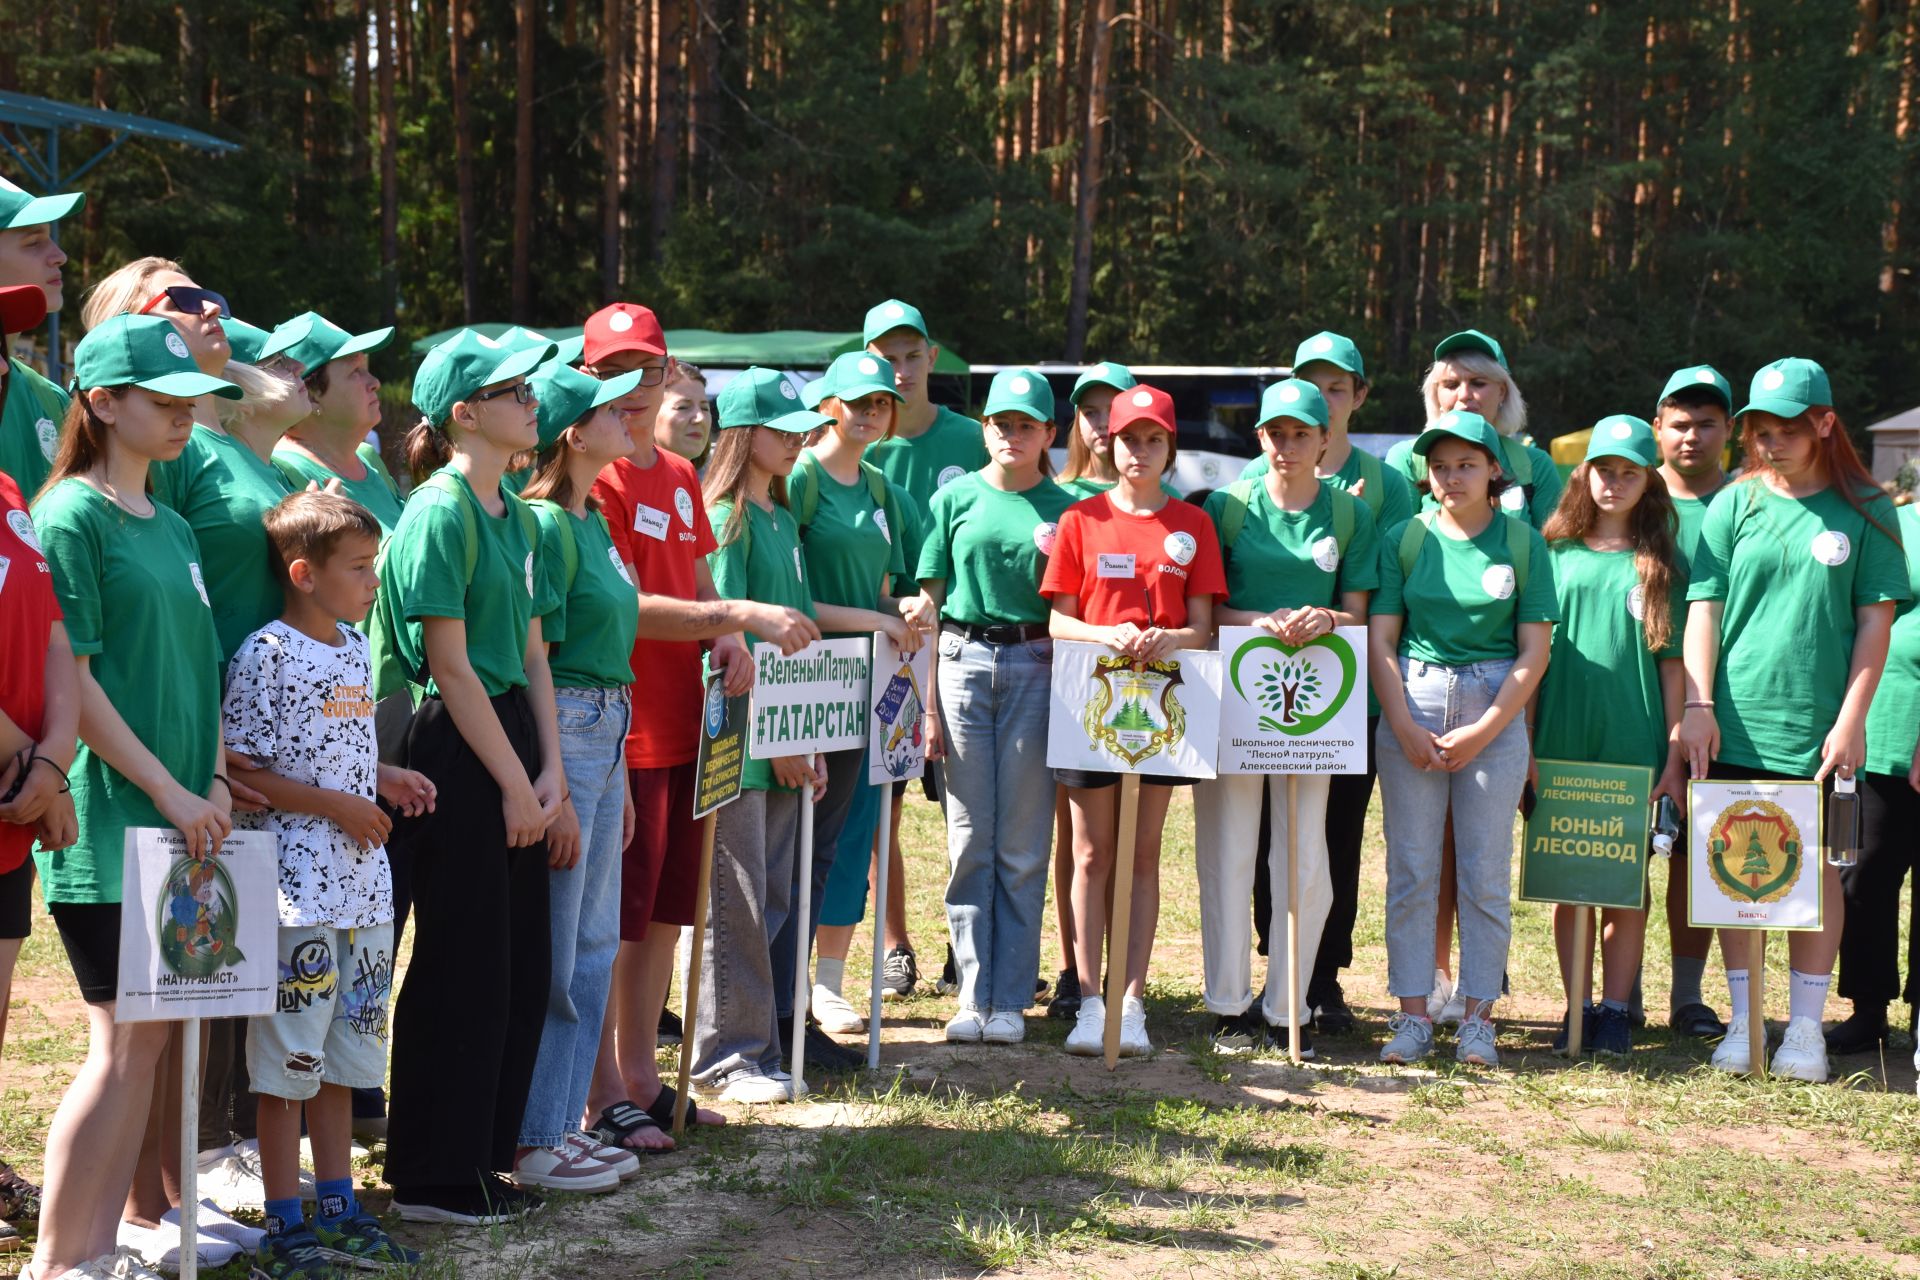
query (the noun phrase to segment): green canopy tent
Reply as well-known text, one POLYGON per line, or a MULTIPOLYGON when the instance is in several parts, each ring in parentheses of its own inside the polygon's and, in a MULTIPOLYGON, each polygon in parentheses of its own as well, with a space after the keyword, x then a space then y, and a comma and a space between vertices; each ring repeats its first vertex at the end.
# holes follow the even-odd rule
MULTIPOLYGON (((751 333, 729 333, 700 329, 666 330, 667 347, 675 357, 703 367, 738 369, 754 365, 783 369, 824 369, 836 356, 863 347, 859 332, 786 330, 751 333)), ((942 344, 933 372, 965 376, 970 370, 966 361, 942 344)), ((448 329, 418 339, 411 344, 417 357, 460 330, 448 329)), ((557 341, 577 336, 583 331, 578 325, 562 327, 535 326, 536 330, 557 341)), ((483 323, 468 326, 489 337, 497 337, 514 326, 504 323, 483 323)))

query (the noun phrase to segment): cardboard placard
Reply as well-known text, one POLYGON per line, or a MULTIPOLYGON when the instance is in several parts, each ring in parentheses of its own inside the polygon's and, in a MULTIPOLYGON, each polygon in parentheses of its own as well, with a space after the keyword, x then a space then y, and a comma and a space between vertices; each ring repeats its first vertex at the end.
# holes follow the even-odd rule
POLYGON ((759 643, 754 646, 755 677, 750 758, 761 759, 843 750, 864 745, 868 731, 869 640, 860 637, 820 640, 785 658, 775 644, 759 643))
POLYGON ((696 758, 696 789, 693 817, 700 818, 737 799, 742 789, 750 714, 750 696, 729 697, 725 692, 723 674, 716 672, 705 677, 701 725, 696 758))
POLYGON ((1522 852, 1519 895, 1522 900, 1633 909, 1644 909, 1652 769, 1645 767, 1537 759, 1536 805, 1526 824, 1522 852))
POLYGON ((1289 645, 1267 630, 1251 626, 1220 628, 1221 700, 1217 766, 1219 774, 1365 774, 1367 766, 1367 628, 1342 626, 1301 646, 1289 645))
POLYGON ((1218 653, 1193 650, 1176 651, 1168 661, 1148 663, 1117 655, 1103 645, 1061 641, 1054 644, 1047 758, 1048 767, 1212 779, 1219 732, 1220 698, 1220 662, 1218 653))
POLYGON ((1801 930, 1819 930, 1822 922, 1824 861, 1821 856, 1823 807, 1821 786, 1811 781, 1728 781, 1693 781, 1689 786, 1688 859, 1688 922, 1696 927, 1801 930))
POLYGON ((265 1015, 274 1012, 278 982, 278 883, 277 836, 268 832, 235 830, 214 855, 196 858, 189 853, 184 836, 173 828, 128 828, 124 850, 121 938, 115 1020, 125 1022, 265 1015))
POLYGON ((876 786, 923 776, 926 762, 926 693, 930 676, 931 640, 911 655, 902 655, 884 632, 874 632, 872 639, 873 668, 868 741, 868 782, 876 786))

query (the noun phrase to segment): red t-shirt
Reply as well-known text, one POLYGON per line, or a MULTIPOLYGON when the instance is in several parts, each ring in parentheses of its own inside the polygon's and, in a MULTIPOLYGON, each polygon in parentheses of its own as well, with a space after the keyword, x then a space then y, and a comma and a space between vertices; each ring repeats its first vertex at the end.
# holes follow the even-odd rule
POLYGON ((1040 590, 1047 597, 1063 594, 1079 597, 1081 619, 1097 625, 1111 626, 1126 622, 1169 629, 1187 626, 1187 597, 1194 595, 1224 596, 1228 593, 1218 541, 1211 522, 1198 506, 1172 498, 1158 511, 1147 515, 1119 511, 1105 492, 1075 503, 1063 514, 1040 590))
MULTIPOLYGON (((637 588, 645 593, 689 600, 697 598, 697 564, 715 548, 696 472, 687 460, 658 448, 653 466, 644 469, 628 459, 617 460, 601 472, 592 491, 608 522, 616 549, 635 568, 637 588)), ((701 642, 637 639, 631 658, 637 688, 645 691, 644 704, 637 698, 625 749, 630 768, 661 768, 690 763, 696 758, 701 706, 701 642)))
MULTIPOLYGON (((46 655, 53 623, 62 619, 49 570, 27 512, 27 503, 12 478, 0 472, 0 710, 20 728, 38 740, 43 728, 46 655)), ((29 854, 35 837, 33 828, 0 822, 0 874, 17 869, 29 854)))

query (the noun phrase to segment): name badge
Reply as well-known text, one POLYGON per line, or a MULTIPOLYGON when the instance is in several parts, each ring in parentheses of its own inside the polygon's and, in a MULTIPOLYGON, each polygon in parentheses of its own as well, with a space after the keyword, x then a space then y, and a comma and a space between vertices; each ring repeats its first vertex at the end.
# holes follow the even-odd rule
POLYGON ((1135 555, 1131 553, 1099 553, 1097 557, 1097 577, 1104 579, 1130 579, 1136 576, 1135 565, 1135 555))
POLYGON ((635 511, 634 530, 656 540, 664 541, 667 535, 670 519, 668 512, 646 506, 638 506, 635 511))

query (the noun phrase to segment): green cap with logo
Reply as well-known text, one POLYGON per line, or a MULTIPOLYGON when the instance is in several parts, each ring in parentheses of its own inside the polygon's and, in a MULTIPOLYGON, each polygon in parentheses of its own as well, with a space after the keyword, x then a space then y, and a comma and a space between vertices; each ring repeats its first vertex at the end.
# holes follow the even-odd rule
POLYGON ((1694 390, 1707 391, 1717 396, 1729 413, 1733 407, 1733 393, 1729 382, 1718 370, 1709 365, 1696 365, 1677 370, 1669 377, 1656 404, 1656 414, 1659 404, 1677 393, 1694 390))
POLYGON ((1089 368, 1078 377, 1070 394, 1070 403, 1077 407, 1084 393, 1092 386, 1106 386, 1117 392, 1131 389, 1139 384, 1127 366, 1112 361, 1104 361, 1089 368))
POLYGON ((846 352, 835 359, 819 383, 823 384, 820 398, 833 397, 845 402, 859 399, 875 393, 885 393, 900 401, 905 400, 896 389, 894 371, 890 361, 865 351, 846 352))
POLYGON ((834 422, 831 417, 802 407, 799 394, 788 379, 777 370, 753 365, 736 376, 721 390, 716 400, 717 427, 722 429, 763 426, 790 433, 802 434, 834 422))
POLYGON ((231 358, 247 364, 259 364, 265 357, 262 350, 270 338, 270 334, 261 328, 233 317, 224 317, 220 322, 229 346, 231 358))
POLYGON ((1508 362, 1500 343, 1489 335, 1476 329, 1469 329, 1444 337, 1434 348, 1434 359, 1438 361, 1454 351, 1468 351, 1492 357, 1503 369, 1508 368, 1508 362))
POLYGON ((1263 392, 1257 427, 1264 427, 1277 419, 1288 418, 1325 430, 1329 427, 1330 415, 1324 396, 1315 384, 1305 379, 1294 377, 1272 384, 1263 392))
POLYGON ((539 367, 529 378, 537 399, 538 447, 544 450, 557 441, 563 432, 599 408, 627 394, 640 382, 641 370, 635 370, 603 381, 573 369, 557 356, 539 367))
POLYGON ((1585 462, 1604 457, 1619 457, 1646 467, 1659 466, 1659 455, 1653 428, 1646 420, 1630 415, 1611 415, 1597 422, 1591 431, 1585 455, 1585 462))
POLYGON ((800 388, 799 402, 808 410, 817 410, 819 405, 829 392, 829 385, 825 374, 819 378, 813 379, 800 388))
POLYGON ((898 299, 890 299, 875 306, 868 311, 863 322, 863 344, 869 344, 885 334, 899 328, 909 328, 932 340, 920 309, 898 299))
POLYGON ((1503 456, 1499 435, 1491 423, 1478 413, 1462 410, 1452 410, 1433 420, 1416 439, 1412 447, 1412 453, 1425 457, 1440 439, 1449 437, 1456 438, 1481 447, 1499 461, 1503 456))
POLYGON ((557 347, 557 360, 566 365, 577 365, 582 358, 585 342, 584 333, 565 339, 554 338, 538 331, 515 325, 500 335, 497 341, 512 350, 519 350, 551 344, 557 347))
POLYGON ((983 413, 987 417, 1006 412, 1021 412, 1050 425, 1054 421, 1055 401, 1051 386, 1046 378, 1036 371, 1025 367, 1000 371, 992 378, 983 413))
POLYGON ((283 354, 300 366, 304 374, 311 375, 331 360, 379 350, 391 341, 394 331, 390 326, 356 335, 351 334, 312 310, 287 320, 277 327, 259 353, 262 359, 283 354))
POLYGON ((430 350, 415 375, 412 393, 413 403, 432 424, 445 425, 455 404, 488 387, 527 376, 557 353, 553 344, 513 351, 473 329, 463 329, 430 350))
POLYGON ((1813 406, 1832 406, 1833 398, 1828 375, 1818 363, 1808 358, 1788 357, 1766 364, 1754 375, 1750 388, 1748 402, 1734 417, 1739 418, 1751 412, 1765 412, 1784 418, 1797 417, 1813 406))
POLYGON ((1346 336, 1330 331, 1322 331, 1302 341, 1296 348, 1292 363, 1292 371, 1296 377, 1303 366, 1318 362, 1330 363, 1364 381, 1365 377, 1364 361, 1356 344, 1346 336))
POLYGON ((84 193, 68 193, 36 197, 4 178, 0 178, 0 229, 15 229, 52 223, 60 219, 81 205, 85 199, 84 193))
POLYGON ((111 316, 84 336, 75 350, 75 385, 78 390, 133 385, 165 396, 194 397, 209 394, 237 401, 244 394, 238 385, 200 372, 177 328, 165 317, 124 313, 111 316))

